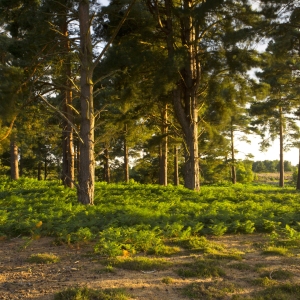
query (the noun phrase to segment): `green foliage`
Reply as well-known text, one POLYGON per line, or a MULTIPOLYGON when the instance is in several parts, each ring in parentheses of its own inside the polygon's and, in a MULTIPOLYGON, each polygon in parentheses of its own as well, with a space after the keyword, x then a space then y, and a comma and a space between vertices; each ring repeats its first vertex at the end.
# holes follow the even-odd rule
POLYGON ((300 223, 298 193, 292 188, 280 188, 269 186, 243 185, 203 186, 201 193, 194 192, 181 187, 133 184, 114 184, 96 183, 95 206, 84 206, 77 203, 76 198, 76 191, 64 188, 56 183, 22 178, 16 182, 1 178, 0 185, 0 231, 2 236, 12 237, 20 235, 32 239, 42 236, 50 236, 55 237, 57 243, 87 243, 93 240, 97 241, 94 251, 105 256, 114 256, 123 255, 124 250, 131 254, 142 252, 160 255, 169 255, 180 251, 179 247, 206 253, 212 252, 215 247, 214 243, 206 239, 203 235, 210 234, 221 235, 225 233, 236 233, 271 232, 277 242, 274 246, 294 247, 299 244, 299 227, 300 223))
POLYGON ((146 230, 142 229, 138 226, 139 227, 127 228, 110 228, 103 230, 100 234, 100 238, 99 242, 95 246, 95 252, 102 255, 113 256, 117 256, 122 254, 123 250, 125 250, 133 254, 141 251, 145 252, 150 251, 154 251, 162 245, 162 241, 160 237, 158 237, 159 231, 157 232, 154 230, 146 230))
POLYGON ((240 162, 238 163, 236 169, 236 176, 237 182, 244 183, 248 183, 253 181, 254 179, 254 174, 252 170, 252 162, 250 161, 244 160, 246 161, 240 162))
MULTIPOLYGON (((267 160, 263 160, 265 161, 257 161, 253 162, 252 171, 258 173, 274 173, 279 172, 279 160, 272 160, 274 161, 267 160)), ((284 170, 287 171, 294 171, 294 169, 290 161, 284 161, 284 170)))

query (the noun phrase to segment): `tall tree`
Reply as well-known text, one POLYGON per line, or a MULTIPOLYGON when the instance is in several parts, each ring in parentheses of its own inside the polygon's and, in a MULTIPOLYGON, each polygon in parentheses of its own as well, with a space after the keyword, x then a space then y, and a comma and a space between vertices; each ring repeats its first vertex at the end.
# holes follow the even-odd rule
POLYGON ((200 1, 187 0, 179 1, 167 0, 160 2, 148 0, 147 2, 149 9, 157 20, 160 33, 164 35, 169 58, 169 70, 173 83, 173 100, 174 110, 183 132, 185 143, 185 168, 184 175, 186 188, 200 190, 199 158, 198 139, 201 120, 205 110, 205 101, 208 82, 220 74, 235 72, 245 73, 249 64, 253 63, 253 51, 242 48, 243 43, 249 38, 258 19, 258 14, 253 12, 251 6, 247 1, 200 1))
MULTIPOLYGON (((299 129, 295 120, 295 115, 297 115, 297 111, 299 99, 297 86, 300 59, 299 52, 299 24, 293 19, 299 9, 294 1, 289 1, 287 5, 282 10, 280 18, 277 18, 275 24, 268 34, 270 40, 262 61, 262 71, 256 73, 262 83, 266 84, 269 89, 269 95, 263 101, 257 102, 252 105, 252 111, 257 117, 253 124, 261 127, 261 134, 263 138, 263 147, 269 146, 269 140, 273 141, 275 138, 279 138, 279 146, 280 176, 279 185, 284 187, 284 150, 294 144, 298 144, 298 139, 293 141, 299 134, 299 129), (267 132, 270 133, 268 137, 267 132)), ((279 11, 280 7, 276 6, 269 9, 272 11, 279 11)))

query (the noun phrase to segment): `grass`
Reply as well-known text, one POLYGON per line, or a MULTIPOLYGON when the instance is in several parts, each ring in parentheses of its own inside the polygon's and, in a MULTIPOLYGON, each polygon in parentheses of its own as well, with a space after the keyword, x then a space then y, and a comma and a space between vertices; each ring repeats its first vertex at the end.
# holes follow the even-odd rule
POLYGON ((32 254, 28 259, 28 262, 32 263, 41 264, 49 264, 56 263, 60 261, 60 258, 54 254, 50 253, 40 253, 36 254, 32 254))
POLYGON ((56 294, 55 293, 54 300, 125 300, 130 299, 129 295, 123 291, 118 289, 116 290, 98 290, 90 289, 86 287, 83 288, 77 287, 73 288, 69 288, 56 294))
POLYGON ((239 251, 235 249, 229 249, 231 250, 224 249, 223 251, 217 250, 213 250, 208 253, 205 254, 205 257, 211 259, 220 259, 237 260, 242 260, 243 258, 244 252, 239 251))
POLYGON ((299 300, 300 298, 300 285, 298 284, 284 283, 286 284, 281 284, 276 286, 272 286, 265 289, 261 291, 256 293, 256 295, 251 299, 256 300, 299 300))
POLYGON ((267 246, 262 252, 262 254, 267 255, 284 256, 290 256, 289 248, 288 250, 286 247, 274 246, 267 246))
POLYGON ((169 284, 173 283, 174 281, 174 279, 170 277, 166 277, 162 278, 162 281, 163 283, 168 285, 169 284))
POLYGON ((178 275, 184 278, 195 277, 205 278, 218 277, 225 276, 225 271, 221 268, 220 267, 218 262, 213 260, 209 260, 197 259, 196 261, 185 265, 177 271, 178 275))
POLYGON ((228 297, 234 293, 238 292, 240 289, 233 284, 220 281, 213 281, 215 282, 194 283, 187 286, 183 289, 183 294, 186 296, 190 297, 192 299, 206 300, 225 299, 229 299, 228 297))
POLYGON ((111 265, 115 267, 130 270, 150 272, 154 272, 160 270, 164 270, 171 266, 173 264, 168 261, 164 259, 160 258, 135 257, 134 258, 130 257, 118 257, 109 260, 111 265))
POLYGON ((250 265, 246 263, 240 262, 238 263, 234 263, 227 266, 230 268, 235 269, 241 271, 252 271, 253 269, 254 268, 250 265))
POLYGON ((266 287, 273 286, 277 284, 277 281, 269 278, 270 277, 260 277, 262 278, 257 278, 253 280, 252 281, 253 285, 257 286, 266 287))
POLYGON ((290 279, 294 277, 294 274, 291 272, 287 270, 281 269, 277 269, 279 270, 273 270, 270 274, 269 276, 273 279, 279 280, 283 280, 290 279))

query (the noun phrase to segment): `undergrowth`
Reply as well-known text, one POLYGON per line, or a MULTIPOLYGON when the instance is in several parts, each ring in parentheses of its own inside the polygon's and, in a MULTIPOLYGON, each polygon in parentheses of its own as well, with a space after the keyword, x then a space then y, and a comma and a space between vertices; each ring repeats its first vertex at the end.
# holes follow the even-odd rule
MULTIPOLYGON (((158 255, 173 255, 179 252, 181 248, 208 253, 216 258, 224 258, 224 250, 212 250, 215 246, 207 241, 203 236, 241 233, 246 234, 263 232, 275 236, 281 244, 270 243, 269 247, 281 247, 289 249, 299 246, 300 222, 298 192, 291 188, 279 188, 271 186, 238 185, 210 186, 203 186, 200 193, 188 190, 182 187, 151 185, 144 185, 135 183, 125 184, 116 184, 96 183, 95 196, 95 206, 85 206, 77 203, 75 189, 67 189, 55 182, 43 181, 22 178, 18 181, 3 180, 0 183, 0 239, 19 236, 26 237, 30 240, 37 239, 43 236, 53 236, 57 244, 84 244, 96 240, 95 252, 102 256, 115 256, 122 255, 125 251, 130 255, 140 252, 158 255)), ((238 259, 242 258, 242 253, 227 253, 228 259, 231 254, 238 259)), ((265 248, 265 252, 272 250, 265 248)))

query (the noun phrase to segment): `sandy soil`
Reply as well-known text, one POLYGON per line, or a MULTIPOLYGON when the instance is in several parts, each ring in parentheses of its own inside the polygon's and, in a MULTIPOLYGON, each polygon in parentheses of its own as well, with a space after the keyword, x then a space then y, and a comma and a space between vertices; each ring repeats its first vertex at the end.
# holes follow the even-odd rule
MULTIPOLYGON (((47 300, 53 299, 54 294, 69 287, 84 286, 96 289, 109 288, 123 288, 131 294, 133 299, 146 300, 182 300, 189 299, 182 294, 182 289, 192 282, 211 281, 216 279, 208 279, 194 278, 190 279, 178 277, 176 271, 182 264, 190 261, 203 254, 184 252, 180 255, 167 258, 174 264, 166 270, 149 273, 137 271, 130 271, 116 268, 114 273, 103 273, 104 265, 99 263, 99 259, 94 255, 86 255, 92 252, 92 245, 76 246, 54 246, 52 238, 43 238, 33 241, 27 245, 26 241, 20 237, 15 239, 0 241, 0 299, 34 299, 47 300), (32 253, 53 253, 60 257, 60 262, 53 264, 32 264, 27 261, 32 253), (170 277, 174 280, 169 284, 162 283, 162 278, 170 277)), ((259 248, 254 246, 256 242, 261 243, 265 238, 260 235, 252 235, 242 236, 224 236, 213 240, 227 245, 228 248, 239 249, 245 253, 243 262, 253 266, 264 265, 264 269, 269 273, 271 279, 273 270, 281 269, 288 270, 293 273, 292 282, 300 284, 300 267, 298 255, 291 257, 269 256, 263 256, 259 248)), ((243 271, 230 268, 230 264, 237 262, 223 259, 222 266, 227 276, 216 280, 221 280, 234 283, 240 287, 239 293, 246 296, 254 290, 260 288, 251 284, 251 279, 259 277, 259 271, 243 271)))

